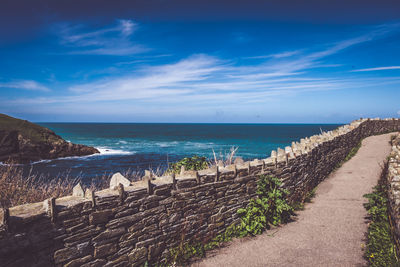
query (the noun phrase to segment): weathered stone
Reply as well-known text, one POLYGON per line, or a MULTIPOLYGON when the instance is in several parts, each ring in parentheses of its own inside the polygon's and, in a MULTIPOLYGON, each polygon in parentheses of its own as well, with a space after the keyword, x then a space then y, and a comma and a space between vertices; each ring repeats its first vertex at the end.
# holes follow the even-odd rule
POLYGON ((155 238, 152 238, 145 240, 137 243, 136 246, 138 248, 143 247, 147 247, 147 246, 155 243, 156 241, 156 239, 155 238))
POLYGON ((120 173, 118 172, 113 175, 110 181, 110 189, 114 189, 115 188, 120 184, 121 184, 125 187, 127 187, 132 183, 120 173))
POLYGON ((84 191, 80 183, 79 183, 73 188, 73 192, 72 194, 73 196, 84 197, 85 195, 84 191))
POLYGON ((101 246, 95 247, 94 252, 94 257, 97 258, 101 258, 108 255, 115 253, 117 250, 117 246, 118 245, 110 243, 112 244, 106 244, 101 246))
POLYGON ((106 260, 102 259, 97 259, 91 262, 89 262, 85 264, 81 265, 81 267, 101 267, 105 265, 106 264, 106 260))
POLYGON ((236 165, 240 165, 244 164, 244 162, 243 158, 239 157, 236 157, 234 161, 235 166, 236 165))
POLYGON ((89 215, 89 222, 91 225, 100 224, 108 222, 109 218, 111 217, 113 213, 112 210, 102 210, 104 211, 93 212, 93 213, 89 215))
POLYGON ((72 260, 80 256, 79 253, 78 249, 75 247, 68 247, 70 248, 66 248, 58 250, 54 253, 54 261, 56 264, 72 260))
POLYGON ((138 214, 131 215, 129 216, 111 220, 106 226, 112 228, 116 228, 121 226, 130 225, 134 224, 135 223, 143 218, 143 214, 142 213, 138 213, 138 214))
POLYGON ((64 265, 64 267, 79 267, 88 262, 93 259, 92 255, 89 255, 87 256, 73 260, 64 265))
POLYGON ((143 247, 132 250, 132 252, 128 255, 129 261, 129 263, 133 265, 131 266, 139 266, 144 263, 147 259, 147 249, 146 247, 143 247))
POLYGON ((124 227, 120 227, 120 228, 111 229, 107 229, 107 230, 101 233, 92 239, 93 241, 94 242, 98 242, 103 240, 108 239, 121 235, 126 232, 126 231, 124 227))
POLYGON ((129 260, 127 255, 123 255, 111 261, 107 262, 104 266, 105 267, 111 267, 128 266, 129 264, 128 260, 129 260))

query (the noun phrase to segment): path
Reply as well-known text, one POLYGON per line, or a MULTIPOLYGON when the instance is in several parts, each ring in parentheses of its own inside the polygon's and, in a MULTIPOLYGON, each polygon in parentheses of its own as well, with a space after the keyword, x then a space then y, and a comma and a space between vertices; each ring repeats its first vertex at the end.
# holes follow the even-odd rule
POLYGON ((215 251, 215 256, 210 256, 200 262, 196 262, 193 266, 227 266, 231 267, 238 266, 363 266, 367 264, 363 257, 362 244, 365 244, 365 234, 367 230, 367 225, 365 221, 366 212, 363 205, 366 201, 363 195, 371 192, 373 187, 377 184, 381 171, 380 166, 390 151, 390 134, 365 138, 357 154, 318 186, 316 196, 311 203, 306 205, 305 210, 299 212, 296 221, 274 230, 270 230, 257 237, 235 240, 228 247, 215 251))

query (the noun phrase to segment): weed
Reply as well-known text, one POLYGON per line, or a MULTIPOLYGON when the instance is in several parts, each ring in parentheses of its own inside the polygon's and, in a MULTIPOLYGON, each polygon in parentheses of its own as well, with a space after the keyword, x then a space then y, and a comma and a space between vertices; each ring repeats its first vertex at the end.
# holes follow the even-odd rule
POLYGON ((351 149, 344 159, 345 160, 343 160, 336 165, 333 171, 334 171, 340 168, 343 164, 349 160, 355 155, 356 155, 356 154, 360 148, 362 144, 362 139, 356 146, 351 149))
POLYGON ((257 198, 251 200, 246 209, 239 209, 237 212, 242 220, 238 228, 240 238, 241 237, 249 235, 257 235, 262 233, 266 229, 269 224, 277 225, 288 221, 294 209, 287 203, 286 198, 289 192, 286 190, 280 188, 281 182, 278 178, 270 176, 261 175, 258 181, 257 192, 257 198))
POLYGON ((184 167, 186 171, 187 170, 200 170, 205 169, 209 167, 206 157, 201 157, 194 155, 196 156, 190 157, 186 157, 179 161, 175 163, 170 164, 170 165, 166 173, 174 173, 176 174, 180 173, 182 167, 184 167))
POLYGON ((388 214, 388 201, 387 197, 386 186, 382 178, 371 194, 363 195, 369 200, 364 205, 369 215, 371 221, 368 228, 368 240, 366 248, 365 255, 371 266, 400 266, 400 264, 397 258, 395 244, 393 240, 388 214))

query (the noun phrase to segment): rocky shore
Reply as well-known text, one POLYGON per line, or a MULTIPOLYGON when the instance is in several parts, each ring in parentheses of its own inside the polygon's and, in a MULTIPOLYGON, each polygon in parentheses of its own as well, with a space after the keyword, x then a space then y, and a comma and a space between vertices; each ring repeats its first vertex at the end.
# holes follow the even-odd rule
POLYGON ((73 156, 80 156, 91 155, 100 152, 95 148, 78 144, 74 144, 66 141, 49 129, 27 121, 14 118, 0 113, 0 162, 13 163, 27 163, 47 159, 52 159, 73 156))

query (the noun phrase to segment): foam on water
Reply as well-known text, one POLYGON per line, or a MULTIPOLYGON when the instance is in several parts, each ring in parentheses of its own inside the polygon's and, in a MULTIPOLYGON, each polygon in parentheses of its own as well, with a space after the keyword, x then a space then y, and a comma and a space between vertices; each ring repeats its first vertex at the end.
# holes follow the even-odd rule
MULTIPOLYGON (((132 151, 126 151, 119 149, 113 149, 105 147, 95 147, 100 151, 100 155, 131 155, 136 153, 132 151)), ((98 153, 97 155, 99 155, 98 153)))

